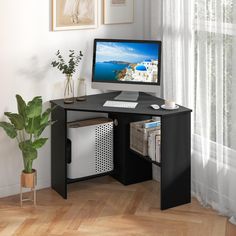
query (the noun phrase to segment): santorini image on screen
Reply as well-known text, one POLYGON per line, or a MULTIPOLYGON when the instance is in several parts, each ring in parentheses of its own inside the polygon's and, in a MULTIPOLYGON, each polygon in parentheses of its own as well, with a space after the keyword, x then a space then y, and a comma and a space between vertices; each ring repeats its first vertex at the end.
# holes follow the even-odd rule
POLYGON ((154 83, 158 83, 158 57, 160 48, 159 44, 153 43, 144 43, 122 42, 97 42, 96 55, 96 61, 94 73, 94 80, 100 82, 98 81, 109 82, 133 82, 154 83))

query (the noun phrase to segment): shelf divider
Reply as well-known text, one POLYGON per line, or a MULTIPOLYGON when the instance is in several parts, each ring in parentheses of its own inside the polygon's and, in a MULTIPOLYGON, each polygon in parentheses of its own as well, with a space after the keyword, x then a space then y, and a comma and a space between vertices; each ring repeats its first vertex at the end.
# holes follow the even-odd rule
POLYGON ((151 160, 152 159, 148 156, 144 156, 139 153, 135 151, 130 148, 130 151, 136 154, 138 157, 143 159, 147 161, 152 163, 153 164, 157 165, 157 166, 161 167, 161 163, 151 160))

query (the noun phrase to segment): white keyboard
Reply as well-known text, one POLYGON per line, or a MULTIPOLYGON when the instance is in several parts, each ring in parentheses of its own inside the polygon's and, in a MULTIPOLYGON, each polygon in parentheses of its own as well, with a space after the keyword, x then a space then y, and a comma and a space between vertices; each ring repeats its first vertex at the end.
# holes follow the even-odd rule
POLYGON ((109 100, 105 102, 103 106, 106 107, 111 107, 126 108, 132 108, 134 109, 136 107, 138 103, 136 102, 132 102, 116 101, 109 101, 109 100))

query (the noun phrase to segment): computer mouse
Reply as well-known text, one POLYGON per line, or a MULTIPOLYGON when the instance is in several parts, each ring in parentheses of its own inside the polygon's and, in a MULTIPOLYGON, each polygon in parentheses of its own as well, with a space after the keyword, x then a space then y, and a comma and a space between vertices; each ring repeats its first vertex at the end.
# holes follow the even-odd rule
POLYGON ((156 104, 153 104, 149 106, 153 107, 152 108, 156 110, 160 108, 160 106, 156 104))

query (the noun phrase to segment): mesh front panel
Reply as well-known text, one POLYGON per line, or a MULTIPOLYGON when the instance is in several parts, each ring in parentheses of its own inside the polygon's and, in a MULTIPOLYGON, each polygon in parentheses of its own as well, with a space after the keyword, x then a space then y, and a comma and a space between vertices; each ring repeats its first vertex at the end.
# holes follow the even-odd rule
POLYGON ((114 170, 113 169, 113 122, 105 124, 99 125, 97 126, 95 132, 95 169, 97 174, 106 172, 114 170))

